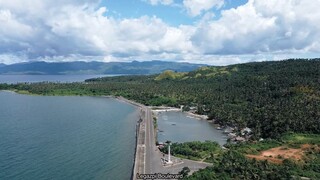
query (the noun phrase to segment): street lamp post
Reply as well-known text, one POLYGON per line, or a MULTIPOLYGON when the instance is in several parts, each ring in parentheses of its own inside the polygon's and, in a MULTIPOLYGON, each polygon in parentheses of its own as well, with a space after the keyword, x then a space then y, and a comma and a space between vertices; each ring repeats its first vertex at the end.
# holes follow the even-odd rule
POLYGON ((167 140, 168 146, 168 159, 167 164, 172 164, 173 162, 171 160, 171 156, 170 147, 170 143, 172 142, 168 141, 167 140))

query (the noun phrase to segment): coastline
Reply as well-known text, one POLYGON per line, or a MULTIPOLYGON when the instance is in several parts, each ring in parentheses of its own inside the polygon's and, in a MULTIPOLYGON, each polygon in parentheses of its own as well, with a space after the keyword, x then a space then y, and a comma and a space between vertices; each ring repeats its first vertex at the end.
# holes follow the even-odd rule
MULTIPOLYGON (((140 112, 140 116, 137 120, 135 136, 136 142, 133 162, 132 166, 131 179, 137 179, 137 175, 141 174, 150 173, 150 163, 153 164, 153 159, 150 160, 150 157, 153 157, 154 153, 159 154, 159 160, 161 157, 159 152, 151 150, 149 149, 154 149, 155 145, 155 133, 149 131, 150 128, 153 127, 152 118, 152 112, 156 112, 156 115, 161 112, 169 111, 182 112, 180 108, 166 107, 150 107, 125 98, 120 96, 121 97, 111 96, 100 96, 95 96, 97 97, 112 98, 125 103, 130 104, 139 108, 140 112)), ((0 90, 2 91, 26 95, 36 95, 38 94, 26 93, 22 93, 18 91, 12 90, 0 90)), ((187 114, 193 117, 197 117, 200 119, 206 119, 199 115, 188 112, 187 114)), ((159 165, 155 165, 156 168, 159 165)), ((159 171, 160 173, 163 169, 159 171)))
MULTIPOLYGON (((136 179, 136 177, 135 177, 138 171, 139 161, 141 161, 141 157, 138 151, 139 139, 140 139, 145 137, 139 137, 143 135, 140 133, 142 126, 141 128, 142 114, 144 112, 142 112, 144 108, 149 108, 141 104, 130 100, 122 97, 108 96, 101 96, 99 97, 108 98, 112 98, 125 103, 130 104, 137 107, 140 112, 139 119, 137 119, 136 129, 135 138, 136 139, 135 152, 132 168, 131 179, 136 179)), ((12 93, 16 94, 29 95, 36 95, 38 94, 26 93, 21 93, 20 91, 10 90, 0 90, 0 91, 12 93)))
POLYGON ((145 152, 145 147, 144 134, 145 128, 144 130, 142 126, 143 117, 142 119, 144 109, 149 107, 147 107, 134 101, 127 99, 123 97, 106 96, 106 97, 118 99, 116 100, 127 103, 137 107, 140 109, 140 116, 137 122, 136 127, 136 131, 135 135, 136 141, 134 160, 133 165, 131 177, 133 180, 137 179, 136 175, 139 173, 141 173, 142 169, 145 171, 145 156, 144 158, 145 152), (143 159, 143 164, 142 162, 143 159))
POLYGON ((143 108, 147 106, 144 105, 131 100, 125 98, 121 96, 118 97, 114 96, 103 96, 105 97, 114 98, 118 100, 132 105, 136 106, 140 108, 143 108))
MULTIPOLYGON (((135 109, 134 111, 135 115, 130 118, 129 121, 131 118, 131 122, 136 123, 131 125, 136 125, 136 133, 135 131, 136 139, 136 143, 134 147, 134 154, 131 155, 131 157, 133 161, 129 162, 129 167, 126 168, 126 177, 131 179, 133 178, 133 174, 136 162, 137 162, 137 139, 140 125, 139 120, 139 116, 141 119, 141 113, 140 109, 141 109, 143 105, 134 102, 123 98, 122 97, 106 96, 96 96, 97 98, 102 97, 101 101, 106 100, 108 102, 113 99, 117 101, 121 101, 125 103, 119 103, 124 105, 121 106, 126 106, 132 109, 133 107, 134 106, 139 108, 133 108, 135 109), (134 157, 132 157, 132 155, 134 155, 134 157), (132 167, 131 165, 132 163, 132 167), (130 172, 130 176, 129 174, 130 172)), ((4 94, 5 96, 9 95, 15 97, 25 96, 26 97, 31 97, 34 95, 38 95, 36 94, 23 94, 13 90, 0 90, 1 94, 4 94)), ((134 143, 134 141, 132 138, 130 141, 134 143)), ((42 96, 44 98, 46 98, 44 95, 39 95, 42 96)), ((132 137, 133 134, 128 134, 132 137)), ((73 96, 75 97, 79 97, 80 99, 80 96, 73 96)), ((94 102, 92 103, 95 103, 94 100, 90 99, 94 102)), ((51 96, 47 96, 48 99, 51 96)), ((132 143, 130 143, 132 148, 132 143)), ((113 103, 116 103, 114 100, 113 103)), ((132 153, 132 149, 131 149, 131 153, 132 153)))
POLYGON ((187 111, 182 111, 182 109, 173 107, 167 107, 163 106, 155 107, 157 106, 155 106, 149 107, 152 109, 152 113, 153 112, 157 115, 162 112, 171 112, 169 111, 177 112, 181 112, 187 114, 187 116, 189 116, 196 119, 201 120, 207 120, 208 118, 208 116, 206 115, 201 115, 197 114, 187 111))

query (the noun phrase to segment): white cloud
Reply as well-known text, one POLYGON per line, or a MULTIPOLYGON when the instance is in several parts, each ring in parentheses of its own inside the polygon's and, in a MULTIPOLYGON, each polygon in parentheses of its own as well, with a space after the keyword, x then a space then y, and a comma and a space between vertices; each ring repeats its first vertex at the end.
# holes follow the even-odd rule
POLYGON ((96 8, 96 4, 82 4, 76 1, 72 4, 70 0, 68 4, 58 3, 50 9, 52 3, 39 1, 38 7, 47 8, 45 13, 41 8, 37 11, 25 4, 26 8, 20 8, 21 4, 16 7, 10 3, 2 3, 5 1, 0 1, 0 5, 4 5, 0 8, 0 19, 2 26, 0 26, 0 54, 9 54, 22 55, 28 59, 43 59, 48 60, 53 59, 62 60, 65 56, 67 60, 71 57, 77 60, 81 57, 95 57, 103 59, 113 59, 104 57, 112 57, 120 59, 128 57, 136 58, 150 54, 158 54, 180 52, 187 52, 193 48, 189 39, 181 29, 177 27, 170 27, 157 17, 152 17, 144 16, 139 18, 125 19, 116 19, 104 16, 106 7, 96 8), (36 12, 28 14, 31 9, 36 12), (21 14, 26 14, 26 16, 21 16, 21 14))
POLYGON ((224 3, 224 0, 183 0, 183 4, 187 11, 191 16, 197 16, 201 14, 203 13, 201 12, 207 11, 215 7, 216 8, 218 9, 222 7, 224 3))
MULTIPOLYGON (((207 10, 222 7, 223 1, 188 1, 195 6, 188 5, 190 13, 194 15, 207 11, 201 20, 193 25, 183 25, 176 27, 170 26, 157 17, 144 16, 136 18, 117 19, 105 16, 108 7, 98 7, 99 1, 71 0, 67 1, 61 0, 35 0, 31 2, 20 0, 0 0, 0 63, 10 63, 28 60, 66 61, 75 60, 95 60, 116 61, 161 59, 170 60, 197 62, 221 65, 257 60, 265 60, 282 57, 300 57, 311 53, 315 56, 320 53, 320 11, 316 8, 320 6, 320 0, 306 0, 302 1, 294 0, 279 1, 275 0, 251 0, 246 4, 235 9, 223 10, 219 19, 213 19, 213 14, 207 10), (205 6, 200 6, 206 3, 210 3, 205 6)), ((165 1, 154 1, 160 3, 165 1)), ((166 1, 170 3, 174 1, 166 1)))
POLYGON ((170 5, 174 3, 174 0, 142 0, 145 1, 151 4, 152 5, 160 5, 158 4, 166 5, 170 5))
POLYGON ((238 8, 223 11, 222 16, 219 20, 206 22, 200 25, 191 40, 200 53, 207 54, 247 54, 289 52, 305 52, 312 49, 315 50, 320 39, 320 27, 317 22, 320 22, 320 16, 319 12, 315 7, 320 7, 320 1, 307 0, 303 1, 290 0, 284 1, 270 0, 266 1, 260 0, 251 0, 246 4, 238 8))

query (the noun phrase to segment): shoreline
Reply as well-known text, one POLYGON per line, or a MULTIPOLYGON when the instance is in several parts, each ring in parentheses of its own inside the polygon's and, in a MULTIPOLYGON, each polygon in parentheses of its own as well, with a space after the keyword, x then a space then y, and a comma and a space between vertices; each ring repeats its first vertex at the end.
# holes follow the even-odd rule
MULTIPOLYGON (((109 96, 95 96, 97 97, 110 98, 115 99, 121 102, 132 105, 138 108, 137 111, 141 111, 139 112, 139 116, 136 122, 135 141, 134 157, 132 167, 130 178, 131 179, 136 179, 136 178, 138 163, 141 157, 138 153, 138 147, 139 137, 141 136, 140 132, 142 123, 142 115, 143 109, 148 108, 148 107, 134 101, 127 99, 123 97, 109 96)), ((18 91, 12 90, 0 90, 0 92, 13 93, 13 94, 22 95, 32 96, 33 95, 37 95, 39 94, 26 93, 22 93, 18 91)), ((42 96, 47 96, 45 95, 39 95, 42 96)))
MULTIPOLYGON (((145 106, 144 105, 130 100, 123 97, 109 96, 96 96, 99 97, 108 98, 112 98, 117 100, 137 107, 138 109, 136 110, 140 111, 139 115, 140 114, 138 119, 137 120, 135 137, 136 141, 133 163, 132 168, 131 178, 129 179, 136 179, 135 176, 137 173, 137 169, 139 160, 138 149, 138 142, 140 134, 141 124, 142 113, 142 109, 147 108, 149 107, 145 106)), ((17 94, 28 95, 38 95, 36 94, 29 93, 27 94, 18 92, 20 91, 10 90, 0 90, 0 92, 5 92, 17 94)))
POLYGON ((160 107, 154 106, 149 107, 151 108, 152 112, 153 112, 157 115, 162 112, 181 112, 186 114, 186 115, 199 120, 208 120, 208 116, 207 115, 203 115, 197 114, 187 111, 182 111, 182 109, 173 107, 158 106, 160 107))
POLYGON ((125 98, 121 96, 118 97, 114 96, 104 96, 110 98, 114 98, 120 101, 133 105, 138 107, 141 108, 148 107, 144 105, 139 103, 125 98))
MULTIPOLYGON (((146 159, 145 154, 147 153, 146 144, 145 133, 146 135, 146 123, 143 119, 143 116, 145 116, 147 112, 147 111, 156 113, 156 116, 158 116, 158 113, 162 112, 171 111, 177 112, 181 112, 183 111, 181 109, 172 107, 167 107, 161 106, 159 107, 155 106, 149 107, 151 106, 146 106, 137 102, 125 98, 121 96, 118 97, 110 95, 109 96, 103 95, 101 96, 95 96, 98 97, 111 98, 125 103, 130 104, 138 108, 137 110, 140 110, 139 116, 137 120, 135 136, 135 142, 134 157, 132 166, 131 177, 130 179, 137 179, 136 175, 145 173, 146 169, 146 159)), ((201 120, 202 119, 207 119, 202 115, 194 114, 190 112, 182 112, 188 115, 201 120)), ((29 94, 22 93, 18 91, 12 90, 0 90, 0 91, 9 92, 17 94, 30 95, 36 95, 38 94, 27 93, 29 94)), ((44 96, 46 95, 42 95, 40 96, 44 96)), ((154 138, 156 137, 151 137, 154 138)))
MULTIPOLYGON (((140 116, 138 120, 137 120, 135 137, 136 141, 134 156, 133 166, 131 175, 131 179, 135 180, 136 178, 137 180, 136 174, 141 173, 140 171, 139 173, 139 167, 141 167, 141 163, 140 163, 142 159, 145 161, 145 157, 144 156, 145 151, 144 148, 142 151, 140 146, 145 146, 145 142, 141 143, 140 141, 145 138, 142 134, 141 132, 143 131, 143 123, 142 125, 143 118, 142 120, 143 113, 143 109, 148 108, 148 107, 134 101, 127 99, 123 97, 106 96, 106 97, 113 98, 117 99, 117 100, 125 103, 130 104, 139 108, 140 112, 140 116), (141 155, 143 155, 143 159, 142 157, 141 155)), ((145 164, 143 164, 142 168, 145 169, 145 164)))

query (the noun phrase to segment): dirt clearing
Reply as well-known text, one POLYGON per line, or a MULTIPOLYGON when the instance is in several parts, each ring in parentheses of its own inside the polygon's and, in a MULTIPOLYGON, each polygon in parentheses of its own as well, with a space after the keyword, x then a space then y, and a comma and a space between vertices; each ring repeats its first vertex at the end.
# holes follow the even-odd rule
POLYGON ((273 148, 263 151, 258 155, 246 155, 246 157, 258 159, 256 160, 267 160, 270 162, 280 164, 285 159, 292 159, 297 161, 302 160, 305 154, 305 150, 306 151, 312 147, 312 146, 308 144, 304 144, 299 148, 291 148, 284 146, 273 148))

